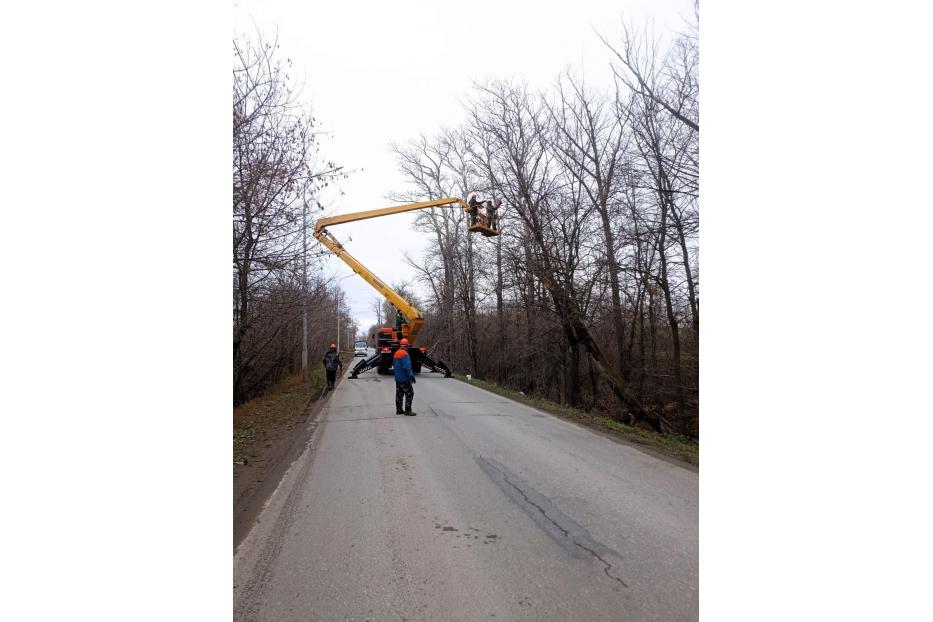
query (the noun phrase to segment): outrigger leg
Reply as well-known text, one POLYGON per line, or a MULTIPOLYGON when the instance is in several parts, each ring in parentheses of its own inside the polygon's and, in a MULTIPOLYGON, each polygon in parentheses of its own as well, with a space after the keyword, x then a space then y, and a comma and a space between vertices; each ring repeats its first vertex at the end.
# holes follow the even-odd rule
POLYGON ((451 377, 452 373, 448 366, 442 360, 435 361, 426 354, 420 351, 419 356, 422 366, 427 368, 434 372, 443 373, 445 378, 451 377))
POLYGON ((358 363, 353 369, 349 377, 351 379, 356 379, 359 374, 374 368, 378 367, 382 359, 382 354, 378 353, 373 356, 358 363))

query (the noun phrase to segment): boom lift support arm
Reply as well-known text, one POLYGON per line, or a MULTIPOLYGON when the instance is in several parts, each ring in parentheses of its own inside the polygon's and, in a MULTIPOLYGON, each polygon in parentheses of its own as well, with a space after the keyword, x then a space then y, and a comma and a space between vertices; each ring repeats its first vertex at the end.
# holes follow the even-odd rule
POLYGON ((469 212, 470 206, 459 198, 449 197, 435 200, 339 215, 318 220, 315 224, 314 236, 387 299, 399 310, 408 322, 408 332, 405 336, 411 340, 414 346, 414 340, 424 323, 423 316, 421 312, 352 256, 326 228, 329 226, 433 207, 453 206, 457 205, 469 212))
POLYGON ((389 373, 395 351, 402 346, 399 342, 403 336, 411 342, 406 348, 412 359, 413 371, 418 374, 423 366, 449 377, 453 374, 443 361, 434 361, 422 348, 414 346, 414 340, 424 323, 424 318, 420 311, 380 279, 351 255, 327 229, 329 226, 433 207, 461 207, 471 216, 467 229, 469 233, 480 233, 487 237, 499 235, 494 222, 478 213, 478 204, 471 205, 458 198, 450 197, 441 199, 340 215, 321 219, 315 223, 314 236, 394 305, 405 320, 395 331, 380 329, 379 334, 391 332, 391 336, 384 340, 380 336, 379 351, 374 356, 357 364, 352 371, 350 378, 356 378, 359 373, 375 368, 381 374, 389 373))

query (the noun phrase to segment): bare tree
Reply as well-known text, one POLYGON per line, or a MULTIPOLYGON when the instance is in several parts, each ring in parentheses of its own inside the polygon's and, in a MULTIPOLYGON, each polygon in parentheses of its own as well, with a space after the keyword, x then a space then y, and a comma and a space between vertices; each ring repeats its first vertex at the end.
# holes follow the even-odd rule
POLYGON ((620 51, 613 46, 600 34, 600 38, 621 65, 613 65, 613 70, 617 78, 623 82, 633 94, 649 98, 663 108, 675 118, 694 131, 699 132, 698 91, 695 69, 698 65, 698 39, 693 33, 680 37, 675 45, 684 62, 684 72, 677 72, 672 62, 666 66, 680 79, 671 85, 670 81, 665 84, 666 88, 661 88, 651 79, 656 70, 654 62, 657 54, 656 42, 650 38, 642 35, 635 29, 623 23, 623 40, 620 51))
POLYGON ((622 174, 628 139, 625 129, 627 116, 614 114, 608 99, 587 93, 582 83, 578 83, 569 72, 557 83, 558 99, 556 103, 545 102, 557 131, 553 146, 564 167, 581 186, 589 202, 596 210, 601 220, 605 259, 611 292, 611 311, 619 366, 624 380, 629 379, 629 366, 626 360, 624 340, 625 333, 620 286, 620 272, 616 254, 617 242, 613 229, 610 207, 622 174))
POLYGON ((299 274, 302 224, 301 210, 304 193, 312 196, 343 173, 333 162, 317 162, 318 147, 315 120, 300 104, 287 72, 291 62, 278 60, 277 44, 258 36, 254 42, 243 39, 233 40, 233 231, 234 327, 233 342, 235 399, 244 399, 276 372, 256 366, 268 361, 268 353, 287 325, 271 320, 296 314, 293 297, 280 295, 294 286, 295 276, 299 274))
POLYGON ((494 81, 474 85, 464 125, 393 147, 407 185, 393 197, 405 201, 478 192, 484 199, 503 199, 500 235, 491 239, 467 235, 464 213, 456 210, 427 211, 416 218, 417 229, 430 233, 431 243, 423 257, 407 258, 428 294, 423 311, 430 320, 421 333, 428 345, 439 344, 453 368, 582 408, 597 409, 621 420, 658 430, 697 435, 695 412, 699 323, 697 244, 699 183, 697 49, 695 33, 680 35, 662 57, 649 41, 636 41, 625 31, 618 76, 615 82, 595 90, 567 71, 548 93, 535 92, 519 83, 494 81))

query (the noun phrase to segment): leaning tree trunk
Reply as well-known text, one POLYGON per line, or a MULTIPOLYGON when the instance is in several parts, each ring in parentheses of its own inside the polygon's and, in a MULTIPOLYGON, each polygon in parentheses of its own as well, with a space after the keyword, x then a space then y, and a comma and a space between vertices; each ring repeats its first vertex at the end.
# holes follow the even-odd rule
MULTIPOLYGON (((647 411, 625 381, 606 364, 599 346, 590 332, 577 303, 568 292, 551 277, 554 273, 548 255, 541 253, 541 278, 553 301, 555 308, 569 330, 577 347, 582 347, 588 358, 590 364, 594 366, 599 376, 605 380, 608 386, 623 407, 623 419, 631 423, 645 422, 658 432, 666 432, 671 430, 671 426, 660 413, 647 411)), ((538 232, 532 229, 540 248, 546 248, 538 232)))

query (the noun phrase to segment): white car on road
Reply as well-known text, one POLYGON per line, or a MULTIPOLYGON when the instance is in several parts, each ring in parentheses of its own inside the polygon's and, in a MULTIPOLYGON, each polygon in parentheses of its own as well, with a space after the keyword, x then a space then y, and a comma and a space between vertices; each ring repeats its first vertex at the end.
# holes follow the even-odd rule
POLYGON ((359 356, 366 357, 368 353, 367 342, 365 341, 356 341, 354 345, 354 357, 359 356))

